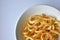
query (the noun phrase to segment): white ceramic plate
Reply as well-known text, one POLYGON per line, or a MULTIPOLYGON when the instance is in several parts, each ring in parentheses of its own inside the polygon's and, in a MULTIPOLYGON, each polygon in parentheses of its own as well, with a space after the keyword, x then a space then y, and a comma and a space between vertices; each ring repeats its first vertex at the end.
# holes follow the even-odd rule
POLYGON ((39 6, 34 6, 30 8, 26 11, 25 11, 18 21, 17 25, 16 28, 17 26, 16 30, 16 34, 17 40, 22 40, 22 34, 21 33, 23 32, 21 32, 23 29, 24 23, 25 23, 27 18, 30 16, 35 15, 40 15, 38 14, 43 13, 47 15, 50 15, 57 18, 59 21, 60 19, 60 11, 55 8, 51 7, 52 6, 42 5, 37 5, 39 6))

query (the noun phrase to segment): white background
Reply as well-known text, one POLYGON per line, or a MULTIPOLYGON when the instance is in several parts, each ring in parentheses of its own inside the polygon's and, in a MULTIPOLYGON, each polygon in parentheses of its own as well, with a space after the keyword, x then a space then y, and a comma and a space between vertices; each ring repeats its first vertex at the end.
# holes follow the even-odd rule
POLYGON ((18 19, 23 13, 25 11, 32 6, 37 5, 45 4, 46 5, 52 6, 58 9, 59 11, 60 9, 60 0, 0 0, 0 40, 16 40, 15 34, 16 24, 18 19))

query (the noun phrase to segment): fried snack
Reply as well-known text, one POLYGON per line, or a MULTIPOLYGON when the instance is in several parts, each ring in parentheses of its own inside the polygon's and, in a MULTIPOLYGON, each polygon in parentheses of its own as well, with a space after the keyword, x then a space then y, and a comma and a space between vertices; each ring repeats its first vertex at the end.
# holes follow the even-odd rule
POLYGON ((26 25, 23 31, 23 34, 25 38, 25 40, 58 40, 58 38, 60 35, 60 29, 59 24, 60 26, 60 21, 55 18, 51 16, 48 16, 44 14, 39 14, 41 15, 37 15, 29 17, 26 23, 26 25))

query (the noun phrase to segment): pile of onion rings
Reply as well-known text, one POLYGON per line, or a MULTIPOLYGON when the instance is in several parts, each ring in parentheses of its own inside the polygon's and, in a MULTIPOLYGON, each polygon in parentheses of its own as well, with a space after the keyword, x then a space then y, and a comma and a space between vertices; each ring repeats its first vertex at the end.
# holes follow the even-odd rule
POLYGON ((38 15, 32 16, 28 18, 26 24, 24 28, 23 33, 25 40, 58 40, 58 38, 60 35, 60 29, 59 24, 60 26, 60 21, 58 20, 54 17, 45 15, 46 14, 42 14, 38 15))

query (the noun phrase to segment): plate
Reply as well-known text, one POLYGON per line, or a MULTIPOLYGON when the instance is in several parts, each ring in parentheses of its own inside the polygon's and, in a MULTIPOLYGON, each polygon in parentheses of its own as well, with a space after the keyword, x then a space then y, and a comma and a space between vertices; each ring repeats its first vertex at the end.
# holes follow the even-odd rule
POLYGON ((25 23, 27 18, 30 16, 34 15, 38 15, 42 13, 44 13, 44 14, 52 16, 58 19, 59 21, 60 19, 60 11, 53 7, 46 5, 36 5, 38 6, 34 6, 25 11, 19 19, 17 23, 16 30, 16 36, 17 40, 22 40, 22 33, 23 27, 25 23))

